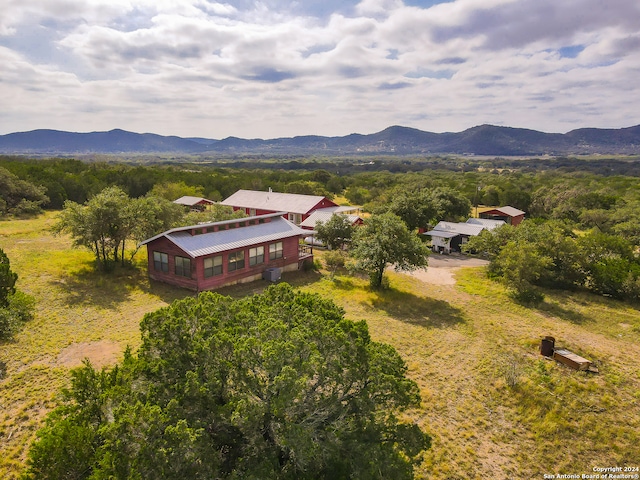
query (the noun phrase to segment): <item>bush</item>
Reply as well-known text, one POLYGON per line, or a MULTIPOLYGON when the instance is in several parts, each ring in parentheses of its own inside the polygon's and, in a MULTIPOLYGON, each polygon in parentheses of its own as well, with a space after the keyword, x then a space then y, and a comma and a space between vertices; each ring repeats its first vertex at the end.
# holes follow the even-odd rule
POLYGON ((32 319, 34 310, 35 300, 30 296, 21 292, 17 291, 15 293, 8 296, 8 306, 4 308, 0 308, 0 340, 7 340, 13 337, 17 333, 24 323, 32 319))
POLYGON ((324 260, 326 268, 330 273, 332 279, 338 269, 344 268, 346 262, 346 258, 345 254, 341 251, 337 250, 327 251, 324 256, 324 260))
POLYGON ((12 212, 15 216, 22 217, 29 216, 33 216, 37 215, 42 212, 41 202, 33 201, 22 199, 14 208, 12 212))
POLYGON ((510 292, 510 296, 516 300, 519 303, 526 305, 536 306, 544 301, 544 294, 536 289, 530 288, 526 288, 519 290, 515 290, 510 292))
POLYGON ((302 269, 304 272, 308 272, 312 271, 317 270, 317 266, 315 262, 309 259, 307 259, 303 261, 302 265, 302 269))

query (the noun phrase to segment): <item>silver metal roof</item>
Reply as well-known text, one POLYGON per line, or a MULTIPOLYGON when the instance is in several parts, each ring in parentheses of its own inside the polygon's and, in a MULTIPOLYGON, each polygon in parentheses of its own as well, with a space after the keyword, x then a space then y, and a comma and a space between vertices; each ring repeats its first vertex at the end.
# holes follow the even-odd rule
POLYGON ((326 207, 315 210, 315 211, 320 212, 342 213, 346 214, 350 213, 354 213, 361 209, 361 206, 332 206, 330 207, 326 207))
POLYGON ((306 214, 326 197, 318 196, 297 194, 246 190, 239 190, 220 203, 228 206, 275 211, 281 211, 302 214, 306 214))
POLYGON ((194 235, 190 234, 192 228, 203 228, 203 225, 184 227, 173 229, 141 242, 141 245, 147 244, 161 237, 165 237, 192 258, 238 249, 253 245, 280 240, 295 236, 306 236, 313 232, 300 228, 282 217, 282 213, 277 214, 244 218, 215 223, 219 225, 241 222, 258 218, 271 218, 271 222, 261 223, 256 225, 242 226, 233 229, 194 235))
POLYGON ((455 237, 459 235, 460 234, 456 232, 437 230, 431 230, 424 233, 424 235, 427 235, 442 238, 451 238, 455 237))
MULTIPOLYGON (((323 223, 331 219, 331 218, 335 213, 331 211, 324 211, 324 209, 316 210, 306 219, 299 225, 302 227, 309 227, 314 228, 318 222, 323 223)), ((344 215, 352 224, 359 220, 361 217, 354 215, 344 215)))
POLYGON ((487 230, 492 230, 507 223, 502 220, 485 219, 479 218, 469 218, 466 223, 471 224, 483 225, 487 230))
POLYGON ((481 231, 485 229, 486 226, 467 223, 463 223, 447 222, 442 221, 435 226, 433 230, 442 231, 455 232, 456 234, 460 234, 474 236, 479 235, 481 231))
POLYGON ((485 213, 492 210, 497 211, 506 215, 513 217, 519 216, 524 214, 527 213, 523 211, 510 206, 505 206, 501 207, 497 207, 490 210, 488 210, 482 213, 485 213))
POLYGON ((183 196, 173 201, 173 203, 175 203, 188 206, 192 206, 202 202, 210 204, 216 203, 212 201, 201 197, 187 196, 183 196))

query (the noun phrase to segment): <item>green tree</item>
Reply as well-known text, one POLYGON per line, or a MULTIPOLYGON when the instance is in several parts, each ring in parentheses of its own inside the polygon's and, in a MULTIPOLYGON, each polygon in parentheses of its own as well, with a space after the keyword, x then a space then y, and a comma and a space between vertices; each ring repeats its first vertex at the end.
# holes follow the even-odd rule
POLYGON ((499 272, 503 283, 512 291, 515 298, 521 301, 535 303, 539 303, 544 297, 534 286, 545 273, 546 269, 552 264, 552 259, 540 252, 535 244, 527 242, 508 242, 493 262, 492 271, 499 272))
POLYGON ((332 478, 413 478, 412 466, 419 453, 429 447, 430 439, 416 425, 399 422, 399 413, 421 401, 416 383, 406 378, 407 366, 392 347, 371 341, 365 321, 355 323, 344 319, 344 310, 317 295, 295 292, 289 285, 283 284, 270 287, 262 294, 235 300, 209 291, 177 302, 145 317, 141 325, 143 342, 136 358, 127 351, 122 365, 98 374, 89 364, 74 372, 74 380, 64 405, 52 413, 29 453, 27 479, 90 478, 95 480, 139 478, 152 479, 269 478, 279 479, 332 478))
POLYGON ((140 241, 154 235, 175 225, 182 217, 183 213, 180 206, 166 200, 150 196, 137 199, 132 199, 118 187, 109 187, 93 197, 83 205, 70 201, 65 202, 64 208, 53 227, 55 233, 70 233, 74 246, 86 247, 94 253, 97 265, 104 270, 111 270, 117 261, 125 262, 126 240, 140 241))
MULTIPOLYGON (((432 194, 427 189, 416 191, 397 191, 393 194, 391 202, 388 206, 387 210, 401 218, 405 223, 410 231, 425 227, 437 216, 438 212, 434 203, 432 194)), ((442 206, 441 202, 437 205, 442 206)))
MULTIPOLYGON (((124 205, 123 224, 124 233, 121 250, 122 258, 124 262, 125 242, 128 239, 132 240, 136 245, 140 242, 168 229, 175 227, 181 223, 186 224, 185 216, 183 207, 163 198, 148 195, 137 199, 131 199, 124 205)), ((130 262, 141 247, 137 246, 132 250, 130 256, 130 262)))
POLYGON ((10 261, 4 250, 0 248, 0 307, 4 307, 8 306, 8 302, 9 296, 16 292, 15 286, 18 276, 17 274, 11 270, 10 261))
POLYGON ((319 221, 314 228, 317 231, 316 238, 331 249, 339 249, 351 241, 355 228, 346 215, 338 214, 333 214, 330 219, 323 223, 319 221))
POLYGON ((149 193, 150 196, 164 198, 170 201, 173 201, 183 196, 203 197, 204 193, 204 188, 199 185, 188 185, 183 181, 179 181, 175 182, 165 182, 154 185, 154 186, 149 193))
POLYGON ((383 283, 384 270, 390 265, 394 265, 396 270, 405 271, 427 266, 429 251, 427 247, 419 238, 409 231, 405 223, 397 216, 391 213, 378 214, 365 219, 364 226, 357 229, 353 239, 353 244, 350 254, 356 261, 356 268, 365 272, 369 275, 370 283, 373 288, 380 288, 383 283))
POLYGON ((32 297, 17 290, 15 286, 18 278, 18 274, 11 270, 10 261, 8 257, 2 249, 0 249, 0 340, 4 340, 9 339, 19 330, 23 323, 33 318, 33 314, 35 301, 32 297))
POLYGON ((326 267, 330 273, 330 278, 334 278, 336 271, 341 268, 344 268, 347 259, 346 255, 343 251, 339 250, 335 250, 333 251, 328 251, 323 255, 323 259, 326 267))
POLYGON ((104 270, 109 270, 119 259, 118 253, 126 235, 123 227, 125 220, 124 210, 128 207, 129 198, 119 187, 109 187, 89 200, 84 206, 70 201, 65 202, 64 209, 60 214, 57 223, 52 227, 55 233, 68 233, 72 236, 74 246, 83 246, 89 248, 95 255, 97 264, 104 270))
POLYGON ((0 167, 0 215, 7 213, 17 215, 32 215, 41 212, 41 206, 49 201, 48 197, 44 194, 45 188, 21 179, 4 168, 0 167))
POLYGON ((459 221, 467 218, 471 210, 471 204, 468 198, 454 189, 447 187, 437 187, 430 192, 431 200, 432 204, 435 209, 435 219, 439 221, 459 221))
POLYGON ((594 292, 621 298, 625 296, 625 284, 640 276, 640 265, 634 253, 633 245, 625 239, 593 230, 578 239, 578 243, 582 256, 582 266, 586 275, 586 286, 594 292))
POLYGON ((214 222, 246 217, 246 213, 241 209, 234 211, 232 207, 227 206, 215 203, 205 210, 201 212, 188 212, 181 221, 185 225, 195 225, 199 223, 210 222, 214 222))

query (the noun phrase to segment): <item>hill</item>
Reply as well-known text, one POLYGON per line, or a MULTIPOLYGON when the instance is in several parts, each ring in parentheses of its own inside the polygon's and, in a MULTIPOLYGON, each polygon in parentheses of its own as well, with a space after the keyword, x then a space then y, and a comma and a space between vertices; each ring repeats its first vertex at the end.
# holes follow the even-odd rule
POLYGON ((176 153, 217 155, 257 154, 274 155, 335 155, 380 154, 415 155, 444 154, 511 156, 598 154, 640 154, 640 125, 621 129, 606 129, 586 128, 574 130, 564 134, 548 133, 527 129, 486 125, 480 125, 458 133, 434 133, 401 126, 392 126, 376 133, 367 135, 355 134, 338 137, 329 137, 312 135, 270 139, 248 139, 229 137, 221 140, 133 133, 118 129, 105 132, 76 133, 53 130, 38 130, 0 135, 0 154, 39 155, 154 153, 176 153))

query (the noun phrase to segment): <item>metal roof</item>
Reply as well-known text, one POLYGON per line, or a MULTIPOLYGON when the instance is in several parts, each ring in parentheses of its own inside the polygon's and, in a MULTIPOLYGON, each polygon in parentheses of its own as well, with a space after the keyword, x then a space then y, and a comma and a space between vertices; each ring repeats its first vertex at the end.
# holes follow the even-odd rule
POLYGON ((492 211, 496 211, 502 213, 511 217, 515 217, 517 216, 524 215, 526 212, 523 211, 510 206, 506 206, 502 207, 499 207, 488 210, 482 213, 487 213, 492 211))
MULTIPOLYGON (((300 224, 301 227, 309 227, 314 228, 318 222, 323 223, 331 219, 332 216, 336 214, 340 215, 340 213, 335 213, 331 211, 323 211, 326 209, 320 209, 314 211, 311 215, 300 224)), ((354 215, 343 215, 353 224, 358 221, 361 217, 354 215)))
POLYGON ((459 235, 460 234, 456 232, 437 230, 432 230, 425 232, 424 235, 435 236, 435 237, 446 238, 451 238, 455 237, 459 235))
POLYGON ((187 196, 183 196, 173 201, 173 203, 189 206, 193 206, 198 204, 202 202, 210 204, 216 203, 212 201, 201 197, 187 196))
POLYGON ((356 212, 362 208, 361 206, 332 206, 328 207, 320 208, 314 211, 320 212, 343 213, 352 213, 356 212))
POLYGON ((492 230, 507 223, 502 220, 485 219, 479 218, 469 218, 466 223, 471 224, 483 225, 487 230, 492 230))
POLYGON ((239 190, 220 203, 223 205, 245 208, 306 214, 327 197, 322 196, 318 196, 286 193, 245 190, 239 190))
POLYGON ((481 231, 485 229, 486 226, 467 223, 463 223, 447 222, 442 221, 435 226, 433 230, 439 231, 443 231, 454 232, 458 234, 473 236, 479 235, 481 231))
POLYGON ((260 223, 256 225, 242 226, 232 229, 194 235, 190 234, 192 229, 205 227, 205 225, 200 225, 176 228, 162 233, 140 243, 140 246, 147 244, 163 236, 176 245, 188 255, 193 258, 241 248, 262 243, 275 241, 295 236, 306 236, 314 232, 302 229, 282 217, 282 212, 275 214, 251 217, 207 224, 207 229, 211 226, 250 221, 257 219, 271 218, 270 222, 260 223))

